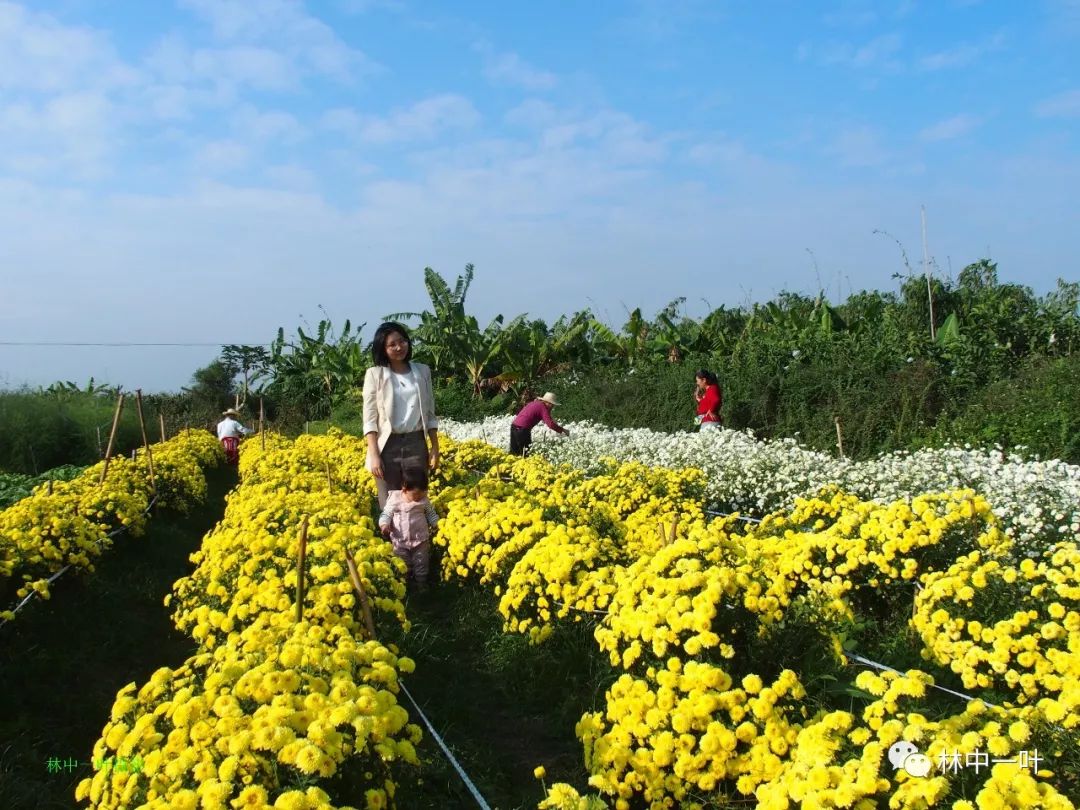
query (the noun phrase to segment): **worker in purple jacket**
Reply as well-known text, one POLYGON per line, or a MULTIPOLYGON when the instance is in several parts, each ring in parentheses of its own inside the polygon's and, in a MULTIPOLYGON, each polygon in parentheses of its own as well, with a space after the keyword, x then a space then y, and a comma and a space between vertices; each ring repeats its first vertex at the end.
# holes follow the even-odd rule
POLYGON ((532 440, 531 431, 541 420, 553 431, 569 436, 569 432, 553 420, 550 414, 551 409, 558 403, 553 393, 547 392, 541 398, 535 399, 523 407, 512 422, 510 440, 510 454, 524 456, 532 440))

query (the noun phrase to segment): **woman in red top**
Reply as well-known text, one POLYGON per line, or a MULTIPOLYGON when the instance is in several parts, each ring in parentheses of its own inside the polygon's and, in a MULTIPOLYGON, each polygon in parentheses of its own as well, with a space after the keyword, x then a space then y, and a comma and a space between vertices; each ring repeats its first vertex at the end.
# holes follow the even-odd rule
POLYGON ((722 420, 720 413, 722 402, 722 396, 717 377, 706 369, 697 371, 696 378, 697 387, 694 394, 697 405, 697 412, 702 430, 720 429, 722 420))

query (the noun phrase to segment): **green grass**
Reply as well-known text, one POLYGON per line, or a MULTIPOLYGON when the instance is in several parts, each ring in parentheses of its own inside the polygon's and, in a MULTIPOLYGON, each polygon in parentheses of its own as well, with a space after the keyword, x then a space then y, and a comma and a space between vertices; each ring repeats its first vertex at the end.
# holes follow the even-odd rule
MULTIPOLYGON (((586 780, 581 744, 574 736, 574 726, 583 712, 597 706, 613 677, 585 624, 560 628, 542 647, 530 647, 524 637, 505 635, 491 595, 483 591, 441 582, 426 594, 410 596, 406 609, 413 626, 408 634, 385 639, 396 642, 418 665, 404 683, 491 807, 500 810, 534 807, 543 797, 543 788, 532 772, 538 764, 546 767, 548 781, 567 781, 582 786, 586 780)), ((475 806, 474 800, 426 731, 418 751, 424 764, 419 780, 402 782, 397 799, 401 810, 420 810, 475 806)))
POLYGON ((90 575, 69 572, 55 582, 49 601, 33 600, 0 633, 0 808, 72 808, 77 781, 92 775, 92 747, 108 718, 117 691, 129 682, 143 683, 159 666, 177 666, 194 651, 194 642, 174 629, 163 601, 173 582, 193 568, 187 556, 199 546, 203 536, 221 516, 224 492, 236 482, 234 469, 208 471, 209 494, 206 502, 186 517, 168 513, 154 514, 144 537, 121 536, 90 575), (51 758, 78 760, 78 769, 49 774, 45 763, 51 758))

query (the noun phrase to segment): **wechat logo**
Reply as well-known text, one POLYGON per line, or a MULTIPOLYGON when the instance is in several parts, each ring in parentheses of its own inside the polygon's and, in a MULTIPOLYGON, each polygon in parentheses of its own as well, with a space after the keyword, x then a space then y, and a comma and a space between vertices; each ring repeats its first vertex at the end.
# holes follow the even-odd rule
POLYGON ((931 770, 931 762, 929 758, 920 752, 914 744, 908 741, 898 741, 891 746, 888 751, 888 757, 895 770, 904 770, 909 776, 919 778, 927 776, 931 770))

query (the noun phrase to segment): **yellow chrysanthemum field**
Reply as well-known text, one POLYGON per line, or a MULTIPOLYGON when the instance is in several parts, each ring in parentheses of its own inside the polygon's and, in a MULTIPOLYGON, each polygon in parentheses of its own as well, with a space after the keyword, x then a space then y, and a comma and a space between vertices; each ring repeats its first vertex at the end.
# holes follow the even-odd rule
MULTIPOLYGON (((429 493, 442 519, 435 539, 444 582, 488 594, 504 620, 503 632, 527 637, 536 655, 545 655, 555 633, 590 631, 597 665, 609 673, 575 728, 587 774, 580 784, 547 784, 539 808, 699 808, 733 806, 825 808, 1070 808, 1080 794, 1080 554, 1075 536, 1031 557, 1018 551, 986 499, 966 489, 872 502, 831 487, 754 522, 707 514, 704 473, 608 459, 585 472, 538 458, 516 459, 480 442, 443 440, 443 463, 429 493)), ((246 443, 241 454, 241 484, 230 494, 224 519, 204 538, 193 574, 177 582, 169 599, 175 624, 198 645, 195 656, 120 690, 93 755, 142 758, 140 773, 101 772, 79 784, 77 798, 95 808, 411 807, 401 777, 418 772, 422 730, 401 701, 401 685, 410 672, 404 568, 371 522, 375 485, 364 467, 364 442, 334 431, 328 436, 246 443), (399 627, 404 650, 368 636, 344 557, 351 553, 378 627, 399 627), (306 586, 301 619, 296 614, 296 561, 306 526, 306 586)))
MULTIPOLYGON (((93 572, 93 561, 112 546, 115 534, 121 529, 135 536, 144 533, 151 501, 181 512, 206 498, 207 485, 203 470, 224 462, 221 445, 206 431, 185 430, 171 439, 151 446, 155 477, 151 480, 145 454, 140 450, 134 461, 120 456, 110 459, 105 481, 101 480, 104 461, 89 467, 72 480, 39 485, 31 494, 0 512, 0 580, 20 578, 23 583, 16 593, 20 600, 35 590, 44 599, 49 599, 49 578, 68 565, 93 572)), ((17 614, 3 609, 0 620, 13 620, 17 614)))

